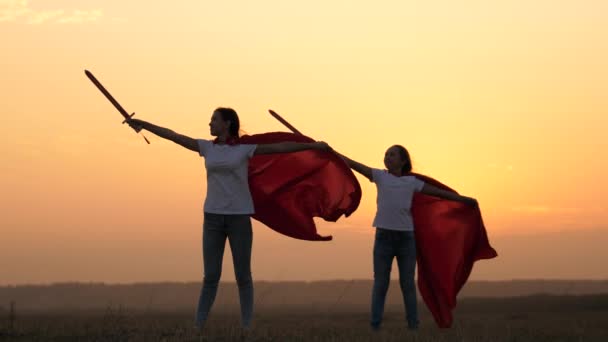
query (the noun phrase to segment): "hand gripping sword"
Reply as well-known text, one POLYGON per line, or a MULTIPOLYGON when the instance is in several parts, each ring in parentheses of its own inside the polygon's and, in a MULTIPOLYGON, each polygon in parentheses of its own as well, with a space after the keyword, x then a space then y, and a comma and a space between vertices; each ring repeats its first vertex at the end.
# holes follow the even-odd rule
MULTIPOLYGON (((124 117, 123 124, 130 120, 136 113, 129 114, 114 98, 105 88, 95 77, 89 70, 85 70, 85 74, 91 81, 105 96, 124 117)), ((142 136, 148 144, 150 144, 149 140, 142 134, 142 136)), ((135 131, 139 133, 139 131, 134 128, 135 131)))

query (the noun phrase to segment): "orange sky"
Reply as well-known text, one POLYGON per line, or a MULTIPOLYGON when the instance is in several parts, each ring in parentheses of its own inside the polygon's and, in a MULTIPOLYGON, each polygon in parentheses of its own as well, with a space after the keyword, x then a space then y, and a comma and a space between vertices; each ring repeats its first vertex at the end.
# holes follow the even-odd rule
MULTIPOLYGON (((137 112, 137 116, 194 137, 209 138, 207 122, 215 106, 232 106, 239 112, 245 131, 253 133, 285 129, 265 112, 273 107, 303 132, 370 166, 381 167, 383 152, 397 142, 410 148, 416 171, 430 175, 479 200, 490 237, 501 257, 478 264, 471 277, 480 279, 543 278, 608 278, 608 271, 588 260, 607 260, 608 252, 596 242, 608 236, 608 210, 604 199, 608 189, 605 132, 608 128, 608 4, 604 1, 506 1, 501 4, 482 1, 428 1, 423 4, 407 1, 309 1, 297 5, 283 1, 181 1, 175 4, 152 4, 142 1, 34 1, 0 0, 0 36, 3 42, 0 63, 1 172, 0 221, 0 284, 31 283, 75 280, 121 282, 167 280, 195 280, 201 278, 200 231, 205 186, 203 162, 195 154, 149 134, 150 146, 121 123, 120 116, 84 76, 83 69, 90 69, 128 110, 137 112), (573 246, 563 239, 533 252, 532 245, 518 249, 515 237, 530 235, 529 241, 541 241, 572 233, 573 246), (537 267, 520 267, 527 255, 544 255, 537 267), (565 252, 573 258, 553 264, 565 252)), ((324 234, 333 234, 336 241, 320 245, 286 239, 257 224, 254 245, 254 278, 270 280, 356 278, 371 278, 372 219, 376 196, 373 185, 359 177, 364 193, 360 208, 353 217, 319 227, 324 234), (295 270, 288 265, 301 257, 303 266, 295 270)), ((228 259, 225 280, 233 279, 228 259)))

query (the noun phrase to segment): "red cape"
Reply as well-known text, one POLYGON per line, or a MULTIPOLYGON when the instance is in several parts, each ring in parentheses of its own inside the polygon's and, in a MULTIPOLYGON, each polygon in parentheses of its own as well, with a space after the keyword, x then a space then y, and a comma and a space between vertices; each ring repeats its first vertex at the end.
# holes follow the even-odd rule
MULTIPOLYGON (((332 236, 321 236, 317 232, 313 217, 320 217, 328 221, 335 221, 342 215, 348 216, 357 209, 361 198, 361 188, 355 176, 342 159, 332 152, 313 150, 267 155, 257 155, 251 158, 249 164, 249 185, 255 208, 255 213, 252 217, 278 232, 296 239, 319 241, 331 240, 332 236)), ((244 144, 266 144, 286 141, 301 142, 315 142, 311 138, 291 133, 274 132, 268 133, 242 136, 239 141, 244 144)))
MULTIPOLYGON (((320 151, 300 151, 302 152, 254 156, 249 163, 249 184, 256 212, 253 217, 279 233, 298 239, 317 241, 331 240, 331 236, 322 236, 317 233, 313 217, 321 217, 328 221, 335 221, 342 215, 349 216, 358 207, 361 196, 360 185, 350 169, 342 159, 333 153, 320 151)), ((498 255, 489 244, 479 208, 416 193, 412 203, 412 213, 416 230, 418 273, 418 288, 423 299, 440 327, 450 327, 452 323, 452 311, 456 305, 456 296, 468 278, 476 260, 493 258, 498 255)), ((305 136, 288 133, 276 132, 241 137, 240 142, 250 144, 263 144, 285 141, 310 142, 315 141, 305 136)), ((449 191, 453 190, 432 178, 418 174, 412 174, 424 182, 449 191)))
MULTIPOLYGON (((475 261, 482 259, 489 259, 497 256, 496 251, 490 246, 479 208, 422 194, 415 193, 412 204, 412 213, 414 221, 417 250, 418 274, 418 287, 421 295, 439 327, 446 328, 452 326, 452 311, 455 307, 458 293, 468 279, 475 261)), ((411 174, 426 183, 448 191, 456 192, 443 184, 429 177, 419 174, 411 174)))

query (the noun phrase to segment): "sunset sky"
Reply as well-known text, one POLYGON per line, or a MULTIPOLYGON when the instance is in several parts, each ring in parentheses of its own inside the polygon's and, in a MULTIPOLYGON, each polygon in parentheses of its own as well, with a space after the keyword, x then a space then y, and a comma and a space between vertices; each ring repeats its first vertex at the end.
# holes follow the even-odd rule
MULTIPOLYGON (((202 279, 201 242, 202 206, 206 189, 204 165, 197 154, 147 133, 151 146, 122 123, 120 115, 84 75, 84 69, 91 70, 126 109, 138 117, 196 138, 210 138, 208 124, 213 109, 221 105, 236 108, 246 133, 286 130, 266 112, 272 107, 304 133, 369 166, 381 167, 384 150, 394 143, 405 145, 413 156, 414 170, 431 176, 479 200, 489 237, 500 257, 477 263, 471 278, 491 280, 533 278, 608 279, 608 239, 608 158, 606 136, 608 125, 608 2, 603 0, 421 1, 205 1, 187 0, 168 2, 102 0, 56 1, 0 0, 0 155, 0 285, 76 281, 132 282, 137 281, 189 281, 202 279)), ((332 242, 306 242, 285 238, 256 222, 254 228, 253 276, 255 280, 304 280, 370 278, 376 187, 359 176, 363 191, 361 206, 353 216, 334 223, 319 222, 320 233, 335 236, 332 242)), ((222 280, 234 280, 228 251, 222 280)))

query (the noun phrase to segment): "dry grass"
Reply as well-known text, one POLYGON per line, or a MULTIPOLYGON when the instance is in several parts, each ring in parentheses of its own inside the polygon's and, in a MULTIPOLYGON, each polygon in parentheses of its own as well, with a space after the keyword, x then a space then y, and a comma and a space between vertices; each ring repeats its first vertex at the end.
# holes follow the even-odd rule
POLYGON ((346 312, 308 309, 260 309, 256 314, 254 327, 248 332, 243 332, 239 327, 239 320, 236 312, 215 307, 202 337, 193 326, 193 313, 187 312, 166 313, 138 312, 119 307, 110 307, 104 312, 57 313, 19 315, 13 331, 8 331, 4 320, 0 325, 0 340, 5 341, 240 341, 466 341, 608 341, 608 296, 564 297, 535 296, 522 298, 502 299, 474 299, 462 301, 459 305, 454 326, 450 329, 439 330, 423 307, 421 315, 422 323, 419 331, 413 332, 406 329, 402 308, 392 306, 387 309, 384 325, 380 332, 372 332, 368 327, 368 313, 364 311, 346 312))

